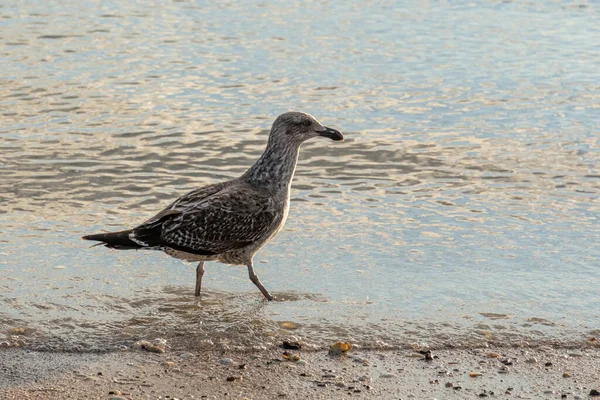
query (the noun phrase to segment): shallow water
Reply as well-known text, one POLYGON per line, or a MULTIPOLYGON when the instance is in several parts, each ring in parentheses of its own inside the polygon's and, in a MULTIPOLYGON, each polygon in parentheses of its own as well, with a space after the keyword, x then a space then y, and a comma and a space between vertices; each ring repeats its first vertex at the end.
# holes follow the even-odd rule
POLYGON ((317 2, 282 8, 274 2, 255 6, 243 2, 201 5, 179 2, 150 6, 125 1, 82 6, 66 1, 16 7, 0 6, 0 115, 0 342, 40 349, 69 350, 118 349, 140 339, 166 338, 173 348, 221 346, 252 348, 278 342, 289 333, 320 346, 342 338, 370 346, 405 346, 411 343, 473 346, 491 340, 502 343, 556 341, 577 342, 599 333, 600 197, 600 76, 598 4, 564 2, 500 3, 404 6, 392 3, 317 2), (208 263, 202 302, 193 298, 194 267, 158 253, 109 251, 79 240, 83 234, 128 228, 146 219, 174 198, 196 187, 239 175, 261 154, 272 119, 288 109, 304 110, 347 135, 344 144, 318 140, 305 144, 293 187, 291 215, 284 230, 254 258, 258 275, 279 301, 265 304, 243 268, 208 263))

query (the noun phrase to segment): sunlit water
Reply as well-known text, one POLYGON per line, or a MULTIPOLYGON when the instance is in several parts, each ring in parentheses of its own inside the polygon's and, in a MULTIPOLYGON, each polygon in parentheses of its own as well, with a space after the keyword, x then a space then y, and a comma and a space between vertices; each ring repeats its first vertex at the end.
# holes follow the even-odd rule
POLYGON ((63 1, 0 7, 0 343, 61 350, 117 349, 141 339, 166 338, 175 349, 220 346, 251 348, 278 343, 285 334, 295 334, 319 346, 342 338, 370 346, 405 346, 414 342, 438 345, 479 345, 489 340, 501 343, 554 341, 577 342, 598 334, 600 323, 600 167, 600 47, 599 5, 582 2, 497 2, 442 5, 365 2, 299 2, 296 6, 248 2, 197 4, 185 2, 142 4, 136 2, 86 3, 63 1), (80 241, 83 234, 128 228, 146 219, 176 197, 196 187, 238 176, 261 154, 270 124, 279 113, 293 109, 309 112, 347 135, 344 144, 317 139, 304 146, 294 182, 292 210, 285 229, 254 258, 258 276, 279 301, 266 304, 243 268, 208 263, 202 301, 193 298, 194 266, 157 253, 112 251, 80 241))

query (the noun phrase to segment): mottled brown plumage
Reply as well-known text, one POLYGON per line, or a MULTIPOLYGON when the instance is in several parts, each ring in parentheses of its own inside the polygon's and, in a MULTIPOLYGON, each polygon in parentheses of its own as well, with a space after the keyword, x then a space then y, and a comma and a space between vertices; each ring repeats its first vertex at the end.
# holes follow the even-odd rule
POLYGON ((268 300, 273 300, 254 272, 252 261, 254 254, 276 235, 283 226, 288 215, 291 183, 296 165, 300 146, 305 141, 314 137, 323 136, 335 140, 343 140, 343 136, 336 130, 325 127, 310 115, 298 112, 288 112, 279 116, 273 124, 266 149, 257 162, 242 176, 233 180, 206 186, 182 196, 156 215, 134 229, 117 232, 84 236, 83 239, 99 241, 107 247, 118 249, 139 249, 160 250, 174 257, 188 261, 198 261, 195 296, 200 296, 202 277, 204 273, 204 262, 214 260, 229 264, 247 266, 250 278, 268 300))

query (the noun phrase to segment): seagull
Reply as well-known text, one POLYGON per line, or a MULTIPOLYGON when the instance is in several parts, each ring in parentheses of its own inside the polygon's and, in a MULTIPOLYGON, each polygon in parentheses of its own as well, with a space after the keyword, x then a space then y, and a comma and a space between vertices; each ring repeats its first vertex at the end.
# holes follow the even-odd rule
POLYGON ((91 240, 112 249, 127 250, 133 249, 158 250, 176 258, 191 262, 197 262, 195 296, 200 297, 205 261, 216 261, 227 264, 247 266, 249 277, 269 302, 274 297, 267 291, 254 271, 253 256, 282 229, 288 216, 290 199, 290 189, 298 158, 299 150, 303 142, 316 137, 324 137, 336 141, 344 140, 343 135, 337 130, 324 126, 309 114, 298 112, 287 112, 277 117, 271 128, 266 148, 261 157, 241 176, 232 180, 209 185, 192 191, 179 198, 157 214, 133 229, 83 236, 83 240, 91 240))

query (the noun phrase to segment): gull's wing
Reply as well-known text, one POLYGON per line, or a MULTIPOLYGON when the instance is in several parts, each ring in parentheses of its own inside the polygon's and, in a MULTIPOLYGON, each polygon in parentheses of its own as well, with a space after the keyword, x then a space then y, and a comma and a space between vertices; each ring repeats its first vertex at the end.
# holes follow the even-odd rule
POLYGON ((178 250, 201 255, 215 255, 247 246, 267 235, 276 224, 279 216, 269 196, 258 192, 239 181, 235 183, 213 185, 190 193, 184 196, 134 230, 131 239, 152 246, 170 247, 178 250))

